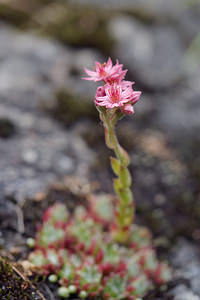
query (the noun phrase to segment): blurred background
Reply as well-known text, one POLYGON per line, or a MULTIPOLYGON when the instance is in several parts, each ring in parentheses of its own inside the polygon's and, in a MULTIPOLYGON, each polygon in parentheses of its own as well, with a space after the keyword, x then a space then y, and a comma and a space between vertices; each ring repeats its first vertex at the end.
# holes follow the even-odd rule
MULTIPOLYGON (((0 245, 4 250, 23 243, 27 233, 18 215, 25 213, 24 208, 29 200, 46 191, 50 183, 63 179, 67 174, 98 182, 101 191, 112 192, 112 173, 109 166, 109 152, 104 145, 104 133, 93 100, 96 87, 93 83, 82 80, 84 67, 92 68, 95 60, 105 62, 110 55, 113 61, 117 58, 128 70, 128 79, 136 82, 135 88, 142 91, 143 95, 135 108, 135 115, 124 119, 118 126, 118 132, 121 143, 130 153, 134 192, 137 205, 137 222, 148 226, 152 231, 161 256, 168 258, 174 267, 189 284, 180 284, 174 293, 175 300, 200 299, 200 200, 200 25, 200 0, 70 0, 0 0, 0 245)), ((25 225, 29 226, 36 221, 25 215, 25 225)))

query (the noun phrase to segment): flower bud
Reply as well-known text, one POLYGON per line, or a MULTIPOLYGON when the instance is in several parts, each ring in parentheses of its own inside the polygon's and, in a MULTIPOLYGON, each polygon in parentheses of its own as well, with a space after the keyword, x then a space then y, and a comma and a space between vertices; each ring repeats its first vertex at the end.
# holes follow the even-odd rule
POLYGON ((129 104, 125 104, 122 108, 122 112, 124 112, 126 114, 130 115, 134 113, 134 110, 133 105, 129 104))
POLYGON ((101 86, 99 86, 96 91, 96 96, 100 97, 105 96, 105 87, 101 86))

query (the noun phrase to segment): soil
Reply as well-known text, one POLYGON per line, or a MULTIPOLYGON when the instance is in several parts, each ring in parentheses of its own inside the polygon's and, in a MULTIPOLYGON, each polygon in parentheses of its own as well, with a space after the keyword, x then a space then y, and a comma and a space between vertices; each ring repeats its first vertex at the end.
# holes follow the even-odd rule
MULTIPOLYGON (((25 227, 25 231, 21 237, 21 245, 15 248, 14 246, 9 249, 9 257, 11 261, 18 261, 19 263, 18 267, 21 266, 20 262, 26 260, 31 250, 25 244, 27 237, 34 237, 37 227, 40 223, 44 212, 49 206, 55 203, 55 198, 57 202, 64 203, 72 213, 77 204, 87 206, 86 195, 79 189, 80 185, 83 189, 85 183, 76 185, 78 181, 74 178, 66 178, 63 182, 53 184, 53 185, 46 194, 39 194, 33 199, 29 199, 24 205, 22 211, 23 220, 25 227), (71 188, 71 186, 76 186, 76 192, 71 188)), ((56 293, 57 285, 49 283, 45 278, 36 276, 33 274, 28 277, 27 281, 23 278, 16 274, 11 265, 2 262, 1 267, 1 274, 3 274, 2 284, 5 286, 6 291, 10 290, 10 299, 27 299, 38 300, 43 299, 36 293, 40 293, 47 299, 60 299, 56 293), (30 280, 36 286, 36 290, 29 286, 29 284, 24 292, 23 285, 30 280), (16 275, 20 278, 16 280, 16 275), (7 285, 4 284, 6 281, 7 285)), ((180 277, 164 286, 160 288, 159 287, 147 295, 144 300, 157 300, 162 299, 167 300, 174 299, 170 292, 179 284, 189 285, 189 282, 185 279, 180 277)), ((4 243, 9 246, 9 242, 11 233, 9 227, 15 226, 13 217, 8 220, 9 226, 4 228, 3 232, 3 236, 8 238, 8 241, 4 243)), ((170 249, 164 245, 160 245, 157 250, 160 257, 167 257, 170 249)), ((137 215, 137 223, 152 225, 151 223, 145 220, 144 214, 139 211, 137 215)), ((12 236, 18 236, 19 232, 16 230, 12 230, 12 236)), ((173 214, 175 218, 180 217, 180 215, 173 214)), ((5 256, 5 249, 1 251, 5 256)), ((154 232, 155 237, 157 236, 157 232, 154 232)), ((91 185, 91 192, 93 189, 93 185, 91 185)), ((162 237, 163 232, 158 235, 162 237)), ((78 299, 72 297, 71 299, 78 299)))

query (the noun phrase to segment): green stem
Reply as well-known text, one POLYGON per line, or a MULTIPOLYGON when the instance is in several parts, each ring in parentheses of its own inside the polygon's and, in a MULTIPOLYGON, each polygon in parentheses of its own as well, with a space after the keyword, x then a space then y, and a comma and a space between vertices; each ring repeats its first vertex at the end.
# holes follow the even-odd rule
POLYGON ((131 227, 134 217, 134 210, 133 197, 131 189, 130 190, 131 184, 131 176, 129 172, 128 167, 130 161, 127 153, 120 145, 117 138, 115 131, 115 125, 117 118, 112 118, 106 111, 102 113, 101 118, 104 124, 105 129, 105 133, 107 146, 115 152, 116 158, 111 158, 111 163, 113 170, 117 176, 114 180, 114 187, 115 191, 118 196, 118 200, 116 210, 116 230, 114 234, 117 241, 123 243, 127 242, 130 233, 131 227))

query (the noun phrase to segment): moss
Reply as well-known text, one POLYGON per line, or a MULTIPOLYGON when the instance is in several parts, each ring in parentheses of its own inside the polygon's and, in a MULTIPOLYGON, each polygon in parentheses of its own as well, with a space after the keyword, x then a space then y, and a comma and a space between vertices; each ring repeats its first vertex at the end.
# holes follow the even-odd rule
POLYGON ((0 3, 0 19, 1 19, 18 27, 24 27, 29 21, 32 17, 32 15, 36 13, 38 11, 45 5, 49 4, 53 0, 29 0, 27 5, 27 0, 10 0, 8 1, 2 1, 2 3, 0 3))
POLYGON ((33 23, 28 25, 31 27, 35 25, 35 29, 39 31, 40 33, 51 36, 67 44, 78 47, 81 46, 92 47, 97 48, 106 53, 110 52, 113 44, 113 41, 109 34, 107 29, 107 25, 109 18, 108 12, 106 12, 102 9, 98 9, 91 6, 66 4, 56 3, 50 5, 33 18, 33 23))
POLYGON ((16 9, 18 8, 3 3, 2 5, 0 2, 0 19, 4 20, 4 21, 8 22, 17 26, 21 26, 23 23, 28 21, 29 17, 27 13, 22 10, 16 9))
POLYGON ((36 32, 53 37, 61 41, 61 42, 75 46, 82 46, 98 48, 107 54, 112 49, 113 41, 108 32, 107 25, 109 18, 109 14, 105 10, 90 6, 82 5, 75 5, 60 1, 44 0, 29 0, 27 5, 27 0, 11 0, 7 3, 6 1, 0 4, 0 18, 18 27, 25 29, 34 29, 36 32))
POLYGON ((128 9, 123 9, 111 11, 93 5, 70 4, 66 2, 47 0, 30 0, 27 6, 26 0, 19 0, 15 1, 10 1, 7 3, 0 4, 0 18, 17 26, 24 29, 34 29, 39 34, 46 35, 57 39, 66 44, 78 47, 91 47, 99 49, 106 55, 110 54, 114 44, 114 40, 109 33, 108 28, 108 23, 112 17, 122 13, 136 18, 145 23, 150 24, 154 22, 156 18, 156 16, 142 7, 136 7, 128 9))
POLYGON ((90 119, 94 119, 97 117, 97 113, 93 103, 87 99, 83 97, 80 99, 81 97, 74 94, 66 90, 62 90, 57 93, 56 102, 55 106, 51 112, 56 118, 68 125, 78 120, 78 119, 86 117, 90 119), (79 101, 77 103, 77 97, 79 97, 79 101))
POLYGON ((0 299, 3 300, 15 299, 22 300, 40 300, 41 298, 35 292, 34 295, 36 296, 33 296, 32 291, 28 282, 23 280, 13 269, 11 265, 7 261, 0 257, 0 299))
POLYGON ((128 9, 122 9, 121 12, 129 16, 139 20, 140 21, 145 24, 152 24, 156 21, 157 17, 157 16, 148 10, 142 7, 132 7, 128 9))

